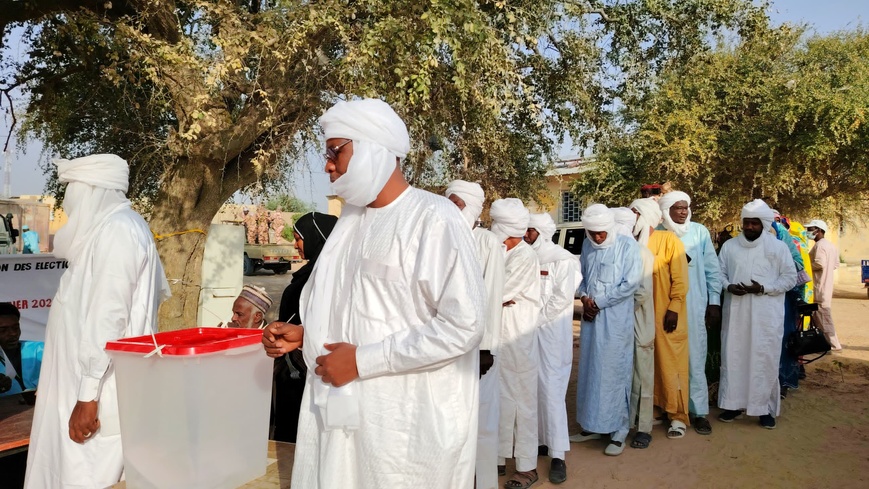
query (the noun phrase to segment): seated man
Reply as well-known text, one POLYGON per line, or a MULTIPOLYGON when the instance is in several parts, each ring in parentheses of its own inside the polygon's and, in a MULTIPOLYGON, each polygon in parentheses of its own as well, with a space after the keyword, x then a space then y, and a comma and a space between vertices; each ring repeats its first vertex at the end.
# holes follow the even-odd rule
POLYGON ((255 328, 262 329, 266 326, 265 315, 271 306, 273 301, 263 288, 252 285, 245 285, 237 298, 233 303, 232 312, 233 312, 231 321, 225 325, 225 327, 236 328, 255 328))
MULTIPOLYGON (((0 396, 8 396, 18 394, 26 391, 31 392, 36 389, 41 366, 44 342, 34 341, 19 341, 21 331, 19 322, 20 314, 18 310, 12 303, 4 302, 0 304, 0 396)), ((33 396, 29 395, 26 399, 31 405, 33 402, 33 396)))

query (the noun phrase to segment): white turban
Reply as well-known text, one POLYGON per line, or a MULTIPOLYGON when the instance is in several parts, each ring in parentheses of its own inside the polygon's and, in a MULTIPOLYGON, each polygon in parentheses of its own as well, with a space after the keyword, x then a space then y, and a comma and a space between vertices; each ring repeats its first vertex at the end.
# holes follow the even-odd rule
POLYGON ((824 233, 828 233, 828 226, 826 222, 822 220, 816 219, 804 225, 805 228, 811 227, 815 227, 820 229, 824 231, 824 233))
POLYGON ((444 195, 448 198, 452 195, 456 195, 464 201, 465 207, 461 211, 463 216, 472 228, 481 214, 485 197, 482 187, 476 183, 459 180, 453 180, 447 187, 444 195))
POLYGON ((616 234, 616 230, 614 214, 611 209, 602 204, 592 204, 582 212, 582 222, 586 230, 586 234, 592 247, 599 249, 608 248, 615 242, 616 234), (589 232, 603 232, 607 232, 607 236, 603 243, 599 244, 595 243, 589 232))
POLYGON ((68 217, 66 224, 59 229, 55 235, 53 254, 74 264, 78 262, 88 245, 96 236, 98 230, 106 217, 122 208, 131 206, 125 195, 128 185, 128 167, 126 161, 114 155, 92 155, 72 160, 60 159, 55 160, 58 170, 58 178, 61 183, 68 183, 63 200, 63 208, 68 217))
POLYGON ((635 199, 629 207, 637 210, 640 214, 634 227, 633 232, 634 236, 638 237, 638 241, 644 246, 648 244, 650 232, 650 228, 654 228, 661 222, 662 214, 661 209, 656 199, 652 198, 635 199))
POLYGON ((741 214, 741 219, 750 218, 755 218, 760 219, 766 232, 770 232, 774 218, 774 213, 767 203, 760 199, 756 199, 743 206, 741 214))
POLYGON ((632 232, 637 219, 637 217, 631 209, 626 207, 612 208, 616 227, 617 234, 625 235, 625 236, 633 238, 633 234, 632 232))
POLYGON ((127 162, 115 154, 97 154, 71 160, 63 159, 55 159, 54 162, 57 167, 58 181, 62 183, 81 182, 96 187, 112 190, 118 190, 124 193, 128 192, 129 176, 129 168, 127 162))
POLYGON ((496 236, 500 242, 505 242, 508 238, 523 237, 527 230, 529 221, 530 213, 519 198, 508 198, 506 199, 500 199, 493 202, 490 209, 490 215, 493 221, 491 230, 496 236))
POLYGON ((347 102, 340 101, 318 119, 326 139, 345 138, 353 141, 353 153, 346 172, 332 183, 333 191, 351 205, 366 206, 375 200, 396 168, 396 159, 404 158, 410 149, 410 142, 406 126, 401 119, 389 105, 378 99, 364 99, 347 102))
POLYGON ((692 214, 690 209, 691 199, 686 193, 679 191, 673 191, 667 193, 660 197, 659 204, 663 217, 663 224, 666 229, 673 232, 680 237, 684 236, 688 231, 692 214), (675 223, 670 216, 670 208, 679 201, 685 201, 689 207, 687 220, 682 224, 675 223))
POLYGON ((544 242, 550 242, 555 233, 556 227, 555 223, 550 214, 546 213, 542 213, 538 214, 531 214, 529 218, 528 229, 534 228, 539 234, 536 240, 531 246, 539 253, 544 242))

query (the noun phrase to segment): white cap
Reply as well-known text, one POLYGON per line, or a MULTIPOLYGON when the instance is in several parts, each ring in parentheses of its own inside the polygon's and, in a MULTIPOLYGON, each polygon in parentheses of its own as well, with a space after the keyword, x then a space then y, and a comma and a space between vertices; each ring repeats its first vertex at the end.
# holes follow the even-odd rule
POLYGON ((828 227, 825 221, 816 219, 804 225, 805 228, 814 227, 818 228, 822 230, 826 233, 828 232, 828 227))

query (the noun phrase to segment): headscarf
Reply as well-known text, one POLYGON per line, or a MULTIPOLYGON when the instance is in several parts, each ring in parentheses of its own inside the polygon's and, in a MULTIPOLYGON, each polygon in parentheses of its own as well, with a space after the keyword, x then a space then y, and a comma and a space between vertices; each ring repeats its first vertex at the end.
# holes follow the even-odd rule
POLYGON ((525 207, 521 200, 516 198, 509 198, 505 199, 500 199, 493 202, 490 209, 490 215, 493 221, 491 229, 501 243, 509 238, 518 237, 523 237, 528 227, 530 212, 525 207))
POLYGON ((767 203, 760 199, 755 199, 744 206, 741 213, 741 219, 750 218, 757 218, 761 220, 765 232, 769 234, 774 218, 774 213, 767 203))
POLYGON ((455 194, 465 202, 465 208, 460 210, 462 214, 472 229, 482 212, 485 196, 482 187, 476 183, 459 180, 453 180, 447 187, 444 195, 448 198, 455 194))
POLYGON ((620 207, 618 208, 611 209, 613 213, 616 227, 616 233, 622 235, 632 238, 634 237, 632 232, 637 219, 637 217, 631 209, 626 207, 620 207))
POLYGON ((130 202, 125 196, 128 186, 129 169, 126 161, 115 155, 93 155, 72 160, 60 159, 53 161, 57 166, 59 183, 68 183, 62 207, 68 216, 68 222, 55 234, 53 254, 72 263, 79 261, 86 248, 107 216, 123 208, 130 207, 130 202))
POLYGON ((686 193, 679 191, 673 191, 665 194, 658 201, 662 213, 663 223, 665 228, 680 237, 684 236, 688 232, 690 225, 692 213, 690 208, 691 204, 691 198, 686 193), (673 221, 670 215, 670 208, 679 201, 685 201, 689 207, 686 221, 682 224, 678 224, 673 221))
POLYGON ((351 205, 363 207, 375 200, 396 168, 396 159, 403 159, 411 147, 406 125, 388 104, 378 99, 364 99, 347 102, 340 101, 319 118, 326 139, 345 138, 353 141, 353 154, 348 165, 347 171, 332 184, 333 191, 351 205))
POLYGON ((611 246, 615 243, 617 232, 614 215, 611 209, 602 204, 592 204, 582 212, 582 222, 586 230, 588 241, 593 248, 598 249, 603 249, 611 246), (607 232, 607 236, 604 241, 600 244, 595 243, 589 232, 601 232, 603 231, 607 232))
POLYGON ((245 285, 240 292, 239 297, 244 299, 253 305, 258 310, 265 315, 271 306, 273 301, 264 288, 259 287, 252 285, 245 285))
POLYGON ((534 249, 539 251, 540 247, 544 242, 551 241, 556 229, 555 223, 550 214, 546 213, 541 213, 539 214, 530 214, 528 225, 529 229, 534 228, 539 234, 537 240, 531 245, 534 249))
POLYGON ((315 211, 302 216, 295 222, 293 230, 301 237, 304 243, 304 252, 305 258, 312 265, 317 259, 338 218, 332 215, 321 213, 315 211))
POLYGON ((643 199, 637 199, 632 202, 629 207, 638 211, 640 215, 633 229, 633 234, 637 239, 640 244, 644 246, 648 245, 649 237, 651 232, 650 228, 654 228, 661 222, 662 214, 661 209, 656 199, 652 198, 645 198, 643 199))

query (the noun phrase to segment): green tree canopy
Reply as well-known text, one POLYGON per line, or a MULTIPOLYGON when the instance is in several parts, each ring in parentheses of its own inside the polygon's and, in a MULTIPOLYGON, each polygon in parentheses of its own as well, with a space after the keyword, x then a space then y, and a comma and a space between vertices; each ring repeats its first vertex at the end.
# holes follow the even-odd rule
POLYGON ((737 218, 743 204, 752 198, 764 198, 784 212, 798 216, 819 215, 837 219, 844 210, 864 210, 869 196, 869 131, 865 122, 869 105, 869 34, 861 28, 824 36, 804 37, 804 30, 785 25, 734 45, 722 44, 713 52, 695 54, 688 63, 663 71, 659 82, 643 101, 624 110, 629 125, 628 133, 604 141, 600 167, 574 189, 582 195, 608 202, 628 202, 637 195, 639 184, 665 180, 692 195, 700 218, 710 223, 737 218))

